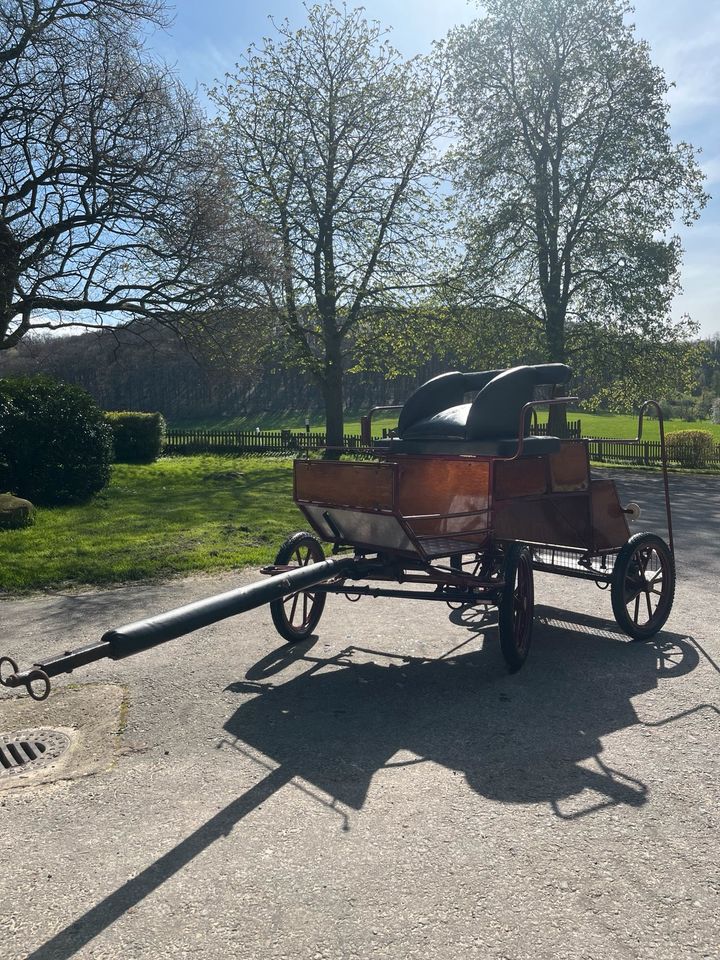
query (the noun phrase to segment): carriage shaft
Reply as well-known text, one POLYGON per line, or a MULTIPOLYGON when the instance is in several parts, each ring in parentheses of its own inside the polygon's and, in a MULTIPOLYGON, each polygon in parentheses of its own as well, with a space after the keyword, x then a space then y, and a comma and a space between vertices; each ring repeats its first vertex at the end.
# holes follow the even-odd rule
POLYGON ((2 679, 3 686, 12 687, 28 686, 35 679, 43 680, 102 659, 118 660, 180 637, 220 621, 339 577, 355 577, 364 575, 371 566, 365 559, 352 556, 337 556, 287 572, 281 573, 262 581, 195 602, 154 617, 134 622, 106 632, 99 642, 39 660, 27 671, 16 670, 2 679))

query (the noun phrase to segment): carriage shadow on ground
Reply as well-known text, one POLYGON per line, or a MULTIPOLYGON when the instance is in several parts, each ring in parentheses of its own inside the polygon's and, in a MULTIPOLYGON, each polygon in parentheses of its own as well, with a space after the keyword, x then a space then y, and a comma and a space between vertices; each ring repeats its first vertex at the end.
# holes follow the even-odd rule
POLYGON ((330 658, 313 657, 311 642, 275 651, 248 671, 246 680, 229 686, 235 692, 257 694, 243 703, 225 726, 232 742, 251 747, 351 809, 361 810, 376 772, 408 763, 392 759, 405 752, 463 774, 470 789, 489 799, 509 803, 549 803, 558 817, 576 818, 613 804, 643 805, 648 798, 648 788, 629 771, 612 770, 603 760, 603 736, 640 723, 631 699, 656 687, 660 678, 691 672, 699 662, 698 653, 690 639, 666 632, 649 644, 631 643, 609 621, 537 607, 534 650, 525 669, 512 677, 506 673, 495 639, 494 619, 473 608, 454 611, 450 619, 468 629, 468 639, 440 658, 426 659, 351 646, 330 658), (271 678, 298 660, 307 669, 278 685, 271 678), (488 637, 481 649, 463 652, 482 632, 488 637), (583 793, 583 802, 562 805, 583 793))
MULTIPOLYGON (((610 622, 536 606, 535 647, 524 671, 509 677, 499 654, 494 624, 472 609, 455 610, 450 617, 467 628, 468 638, 454 650, 433 659, 351 647, 328 659, 312 655, 316 637, 290 648, 287 644, 266 656, 227 689, 251 697, 243 701, 225 726, 227 747, 261 752, 268 773, 186 838, 31 953, 27 960, 66 960, 158 888, 282 788, 291 784, 312 797, 314 787, 352 811, 363 808, 373 775, 427 760, 462 773, 470 789, 484 798, 505 803, 548 803, 562 820, 590 815, 610 805, 640 806, 648 802, 648 787, 628 771, 613 770, 602 760, 602 737, 640 722, 631 701, 666 678, 690 673, 700 661, 691 638, 664 632, 653 643, 629 643, 610 622), (480 633, 487 638, 481 649, 463 652, 471 644, 476 647, 480 633), (392 760, 400 751, 411 751, 415 759, 392 760), (278 675, 292 666, 293 676, 284 683, 278 675), (580 798, 581 804, 563 809, 563 803, 580 798)), ((673 722, 669 716, 654 725, 673 722)))

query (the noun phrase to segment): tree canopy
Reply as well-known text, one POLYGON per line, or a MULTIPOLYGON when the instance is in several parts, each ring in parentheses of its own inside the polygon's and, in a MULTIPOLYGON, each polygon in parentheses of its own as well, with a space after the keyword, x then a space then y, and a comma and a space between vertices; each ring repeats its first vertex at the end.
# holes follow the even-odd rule
POLYGON ((350 334, 361 322, 371 324, 379 303, 398 303, 408 292, 427 283, 428 241, 439 222, 429 216, 432 207, 433 145, 439 122, 439 80, 421 60, 404 61, 386 39, 379 25, 366 21, 361 9, 347 10, 326 5, 308 7, 306 24, 295 32, 286 21, 276 26, 276 36, 251 49, 235 71, 212 94, 221 114, 217 132, 234 177, 234 195, 243 214, 272 233, 283 269, 277 282, 265 284, 265 298, 280 333, 289 340, 297 357, 324 395, 329 444, 339 443, 343 432, 342 383, 350 334))
POLYGON ((458 216, 467 252, 464 292, 469 302, 514 305, 543 330, 547 360, 568 360, 570 326, 615 324, 639 338, 666 337, 671 302, 678 289, 681 245, 672 230, 677 217, 690 224, 706 201, 694 149, 688 144, 671 142, 666 79, 652 62, 647 44, 636 39, 627 18, 630 8, 620 0, 485 0, 485 16, 451 32, 445 51, 451 63, 453 105, 459 121, 458 140, 453 159, 458 216))

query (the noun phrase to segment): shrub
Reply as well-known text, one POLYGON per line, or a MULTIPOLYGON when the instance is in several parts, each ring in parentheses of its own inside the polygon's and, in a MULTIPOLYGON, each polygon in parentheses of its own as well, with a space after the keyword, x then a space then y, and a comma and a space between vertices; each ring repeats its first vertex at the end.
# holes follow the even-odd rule
POLYGON ((166 423, 164 417, 159 413, 119 412, 108 412, 106 417, 112 429, 116 462, 135 463, 152 462, 161 454, 166 437, 166 423))
POLYGON ((0 380, 0 409, 4 413, 0 435, 0 486, 36 503, 49 505, 84 501, 105 486, 110 478, 112 454, 112 432, 102 413, 90 396, 83 390, 43 376, 0 380))
POLYGON ((715 398, 712 402, 711 415, 713 423, 720 424, 720 398, 715 398))
POLYGON ((666 438, 667 457, 685 467, 702 467, 706 465, 707 461, 713 454, 715 445, 712 433, 704 430, 683 430, 668 434, 666 438))

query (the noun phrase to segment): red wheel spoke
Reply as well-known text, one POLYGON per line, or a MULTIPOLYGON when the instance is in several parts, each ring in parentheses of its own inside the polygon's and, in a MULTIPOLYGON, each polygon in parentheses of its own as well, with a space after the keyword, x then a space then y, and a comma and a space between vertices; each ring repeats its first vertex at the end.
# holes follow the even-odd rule
POLYGON ((651 606, 650 594, 647 590, 645 594, 646 598, 646 602, 648 611, 648 621, 652 620, 653 615, 652 604, 651 606))
POLYGON ((639 591, 635 598, 635 605, 633 619, 636 625, 639 621, 639 613, 640 595, 639 591))
POLYGON ((290 614, 288 619, 291 624, 293 624, 294 619, 297 607, 298 601, 300 595, 296 593, 293 598, 293 600, 290 614))

